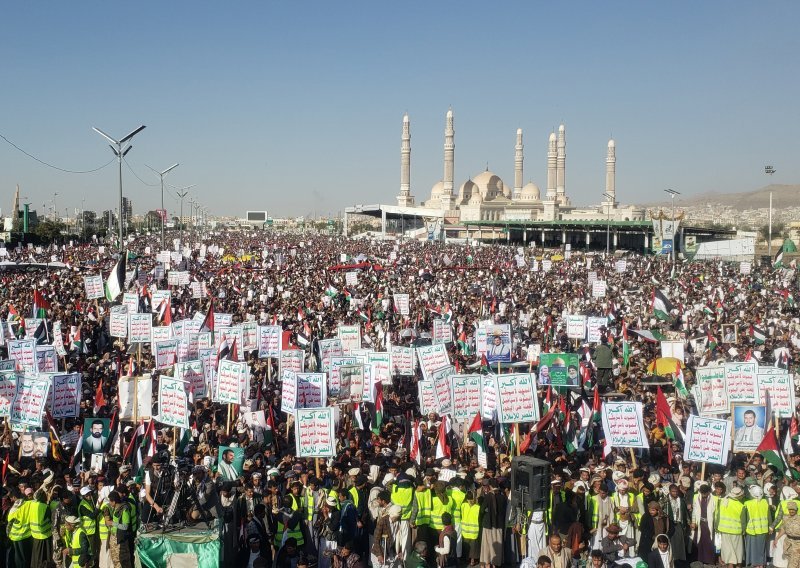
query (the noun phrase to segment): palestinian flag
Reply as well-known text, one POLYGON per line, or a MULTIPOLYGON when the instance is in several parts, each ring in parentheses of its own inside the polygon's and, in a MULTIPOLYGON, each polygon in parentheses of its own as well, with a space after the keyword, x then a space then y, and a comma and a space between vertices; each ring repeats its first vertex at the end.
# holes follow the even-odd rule
POLYGON ((334 297, 338 295, 338 289, 331 285, 330 285, 325 289, 325 294, 329 297, 334 297))
POLYGON ((462 354, 465 356, 471 356, 472 353, 470 345, 467 339, 466 333, 463 330, 459 336, 459 337, 457 342, 462 354))
POLYGON ((630 351, 630 347, 628 339, 628 332, 627 323, 623 321, 622 328, 622 345, 623 365, 625 368, 629 368, 630 351))
POLYGON ((712 352, 717 348, 718 344, 718 342, 709 329, 707 332, 707 349, 712 352))
POLYGON ((357 430, 365 430, 365 429, 361 413, 360 403, 353 403, 353 417, 355 422, 355 426, 357 430))
POLYGON ((110 302, 113 302, 122 292, 124 288, 126 280, 126 275, 127 253, 126 254, 122 254, 109 275, 106 281, 105 288, 106 299, 110 302))
POLYGON ((587 448, 592 448, 594 441, 594 435, 595 425, 601 421, 601 402, 599 393, 599 389, 595 387, 591 414, 589 422, 587 426, 583 426, 582 422, 582 427, 586 429, 587 448))
POLYGON ((179 437, 177 443, 177 455, 184 455, 187 447, 188 447, 192 439, 192 434, 191 429, 181 428, 179 433, 179 437))
POLYGON ((651 306, 654 314, 659 320, 668 320, 670 317, 670 312, 675 308, 664 293, 660 289, 656 288, 653 292, 652 302, 651 306))
POLYGON ((111 452, 114 446, 118 444, 119 430, 119 421, 118 417, 117 410, 115 409, 110 420, 110 424, 109 435, 104 448, 104 452, 107 454, 111 452))
POLYGON ((199 333, 208 332, 214 333, 214 305, 213 300, 210 300, 208 311, 200 327, 199 333))
POLYGON ((375 435, 380 435, 383 422, 383 394, 382 383, 377 382, 375 386, 375 415, 372 421, 371 430, 375 435))
POLYGON ((45 319, 41 319, 34 332, 33 337, 34 341, 36 345, 40 345, 44 344, 49 341, 49 336, 45 319))
POLYGON ((792 293, 787 289, 785 289, 778 292, 784 299, 789 307, 794 307, 795 305, 795 300, 792 293))
POLYGON ((704 305, 702 310, 704 315, 714 315, 715 312, 707 305, 704 305))
POLYGON ((782 245, 781 247, 778 251, 773 260, 773 268, 781 268, 783 267, 783 263, 784 251, 782 245))
MULTIPOLYGON (((672 427, 672 416, 671 409, 659 385, 657 390, 656 411, 657 424, 663 428, 666 436, 670 441, 674 441, 676 438, 675 433, 672 427)), ((667 444, 668 462, 672 464, 673 458, 671 444, 667 444)))
POLYGON ((480 412, 478 412, 474 418, 468 430, 468 437, 476 444, 478 461, 479 465, 487 463, 486 443, 483 433, 482 421, 480 412))
POLYGON ((770 426, 763 439, 756 450, 768 464, 776 468, 782 475, 786 474, 789 467, 779 446, 773 424, 770 426))
POLYGON ((766 335, 764 330, 754 325, 750 325, 750 334, 756 344, 764 344, 766 339, 766 335))
POLYGON ((686 399, 689 393, 685 385, 684 376, 681 366, 680 361, 676 361, 676 369, 674 373, 673 379, 675 391, 681 398, 686 399))
POLYGON ((38 290, 34 288, 33 297, 33 301, 32 318, 46 318, 46 310, 51 308, 50 304, 38 290))
POLYGON ((658 342, 667 339, 659 330, 654 329, 650 330, 640 329, 635 329, 630 331, 636 334, 646 341, 653 343, 657 343, 658 342))

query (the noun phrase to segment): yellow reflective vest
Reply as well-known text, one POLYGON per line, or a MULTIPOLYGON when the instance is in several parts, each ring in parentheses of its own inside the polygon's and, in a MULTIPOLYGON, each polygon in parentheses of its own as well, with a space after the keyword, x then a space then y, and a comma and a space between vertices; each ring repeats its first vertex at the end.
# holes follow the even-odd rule
POLYGON ((472 505, 465 501, 461 506, 461 520, 462 538, 465 540, 477 540, 480 533, 479 517, 480 511, 480 505, 476 503, 472 505))
POLYGON ((30 518, 30 507, 31 501, 24 501, 20 506, 8 514, 7 520, 8 532, 8 539, 15 542, 24 540, 31 537, 30 518))
POLYGON ((401 520, 406 520, 410 519, 412 511, 412 501, 414 497, 414 489, 411 487, 402 487, 395 485, 392 490, 391 497, 392 503, 402 507, 401 520))
POLYGON ((742 535, 742 528, 741 516, 744 505, 739 501, 729 498, 724 498, 717 509, 718 520, 717 527, 717 531, 723 534, 742 535))
POLYGON ((747 501, 744 505, 747 511, 747 524, 745 529, 746 535, 758 535, 767 534, 769 530, 769 505, 766 499, 755 499, 747 501))
POLYGON ((433 496, 432 500, 431 515, 431 519, 430 526, 436 530, 442 530, 444 526, 442 519, 443 513, 450 513, 452 518, 454 507, 454 500, 449 498, 445 504, 438 496, 433 496))
POLYGON ((34 539, 41 540, 45 540, 52 537, 52 524, 50 507, 46 503, 35 500, 30 502, 29 509, 29 522, 31 535, 34 539))

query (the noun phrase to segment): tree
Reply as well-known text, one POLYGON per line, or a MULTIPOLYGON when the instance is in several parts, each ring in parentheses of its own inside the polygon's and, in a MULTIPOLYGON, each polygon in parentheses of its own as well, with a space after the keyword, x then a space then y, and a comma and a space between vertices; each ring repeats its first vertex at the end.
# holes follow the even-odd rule
MULTIPOLYGON (((778 221, 772 223, 772 236, 773 238, 785 236, 786 226, 783 222, 778 221)), ((766 243, 769 239, 770 233, 769 228, 769 224, 764 224, 759 230, 759 235, 766 243)))
POLYGON ((41 243, 46 244, 51 243, 60 237, 64 229, 63 223, 50 220, 46 220, 39 222, 33 231, 33 234, 38 238, 41 243))

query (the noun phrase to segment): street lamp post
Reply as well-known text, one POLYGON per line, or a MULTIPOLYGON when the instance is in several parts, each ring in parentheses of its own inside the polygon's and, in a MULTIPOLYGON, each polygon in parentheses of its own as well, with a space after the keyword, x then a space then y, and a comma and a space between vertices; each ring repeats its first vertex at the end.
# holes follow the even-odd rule
POLYGON ((161 244, 163 250, 165 241, 165 222, 166 212, 164 206, 164 178, 170 171, 179 166, 179 163, 175 163, 164 171, 158 171, 149 166, 145 165, 160 177, 161 187, 161 209, 159 214, 161 219, 161 244))
MULTIPOLYGON (((769 198, 768 230, 768 254, 771 260, 772 258, 772 191, 770 191, 769 198)), ((771 177, 777 170, 771 165, 766 165, 764 169, 765 169, 765 173, 771 177)))
POLYGON ((608 193, 604 193, 603 196, 607 201, 606 209, 607 207, 607 223, 606 256, 610 255, 610 217, 611 207, 614 201, 614 197, 608 193))
POLYGON ((93 130, 102 136, 110 142, 110 147, 118 159, 119 175, 119 209, 118 228, 119 250, 123 252, 123 227, 122 223, 123 209, 122 163, 123 159, 132 148, 132 145, 127 144, 132 138, 147 126, 141 125, 118 141, 114 139, 99 129, 93 126, 93 130))
POLYGON ((184 227, 183 218, 183 201, 186 196, 189 192, 188 190, 195 186, 197 184, 193 184, 176 190, 176 193, 180 199, 180 215, 179 219, 180 227, 180 238, 179 242, 182 250, 183 244, 183 225, 184 227))
POLYGON ((680 195, 680 192, 670 189, 663 190, 670 195, 671 199, 671 234, 671 260, 674 265, 676 257, 675 251, 676 247, 675 239, 677 232, 675 228, 674 199, 676 195, 680 195))

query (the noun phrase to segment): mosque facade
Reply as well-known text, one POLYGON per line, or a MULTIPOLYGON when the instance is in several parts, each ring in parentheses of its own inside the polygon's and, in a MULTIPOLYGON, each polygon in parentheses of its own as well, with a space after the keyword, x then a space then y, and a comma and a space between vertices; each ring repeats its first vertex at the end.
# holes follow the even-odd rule
POLYGON ((444 176, 431 189, 429 198, 417 205, 411 191, 410 177, 411 165, 411 146, 410 121, 407 113, 403 118, 401 140, 401 169, 400 192, 396 200, 399 207, 441 211, 444 218, 451 223, 485 221, 639 221, 645 220, 645 210, 631 205, 621 205, 617 200, 615 179, 616 167, 616 145, 612 138, 607 144, 605 191, 599 206, 580 208, 573 205, 566 192, 566 134, 564 124, 549 135, 547 151, 547 170, 546 189, 543 197, 538 185, 531 181, 523 186, 524 162, 523 131, 517 130, 514 151, 514 186, 507 184, 497 175, 487 169, 462 183, 457 190, 454 183, 455 139, 454 116, 451 108, 446 114, 444 152, 444 176))

